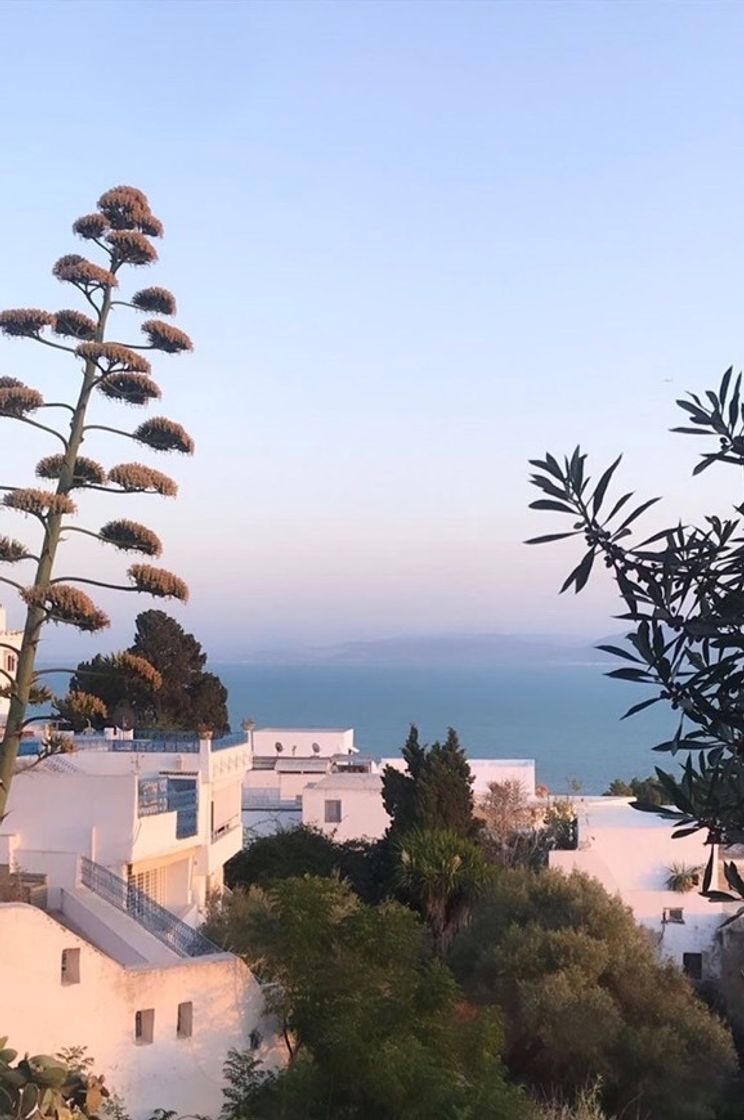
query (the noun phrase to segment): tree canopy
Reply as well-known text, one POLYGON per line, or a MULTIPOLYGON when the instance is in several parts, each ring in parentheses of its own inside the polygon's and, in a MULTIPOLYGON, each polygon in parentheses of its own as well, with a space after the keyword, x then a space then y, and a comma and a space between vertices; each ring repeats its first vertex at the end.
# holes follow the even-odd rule
MULTIPOLYGON (((70 682, 70 696, 82 692, 100 698, 107 712, 95 714, 90 722, 101 727, 108 718, 123 726, 169 730, 210 730, 220 735, 229 730, 226 690, 217 676, 204 670, 207 657, 198 641, 173 618, 161 610, 148 610, 137 615, 134 641, 127 652, 149 663, 156 671, 160 681, 147 680, 121 666, 119 658, 98 655, 88 662, 81 662, 70 682)), ((58 704, 60 715, 79 727, 85 721, 70 703, 69 696, 58 704)))
POLYGON ((397 838, 414 829, 448 830, 472 838, 479 831, 480 823, 474 816, 473 780, 467 758, 454 729, 450 728, 443 744, 436 740, 430 747, 420 743, 417 726, 412 725, 402 753, 405 764, 404 772, 387 765, 383 772, 383 803, 391 818, 389 836, 397 838))
POLYGON ((627 782, 619 778, 613 779, 605 792, 605 796, 633 797, 638 801, 648 805, 663 805, 665 800, 662 788, 658 780, 651 776, 644 779, 634 776, 627 782))
POLYGON ((432 1118, 514 1120, 529 1115, 526 1099, 507 1083, 500 1055, 502 1036, 496 1011, 464 1004, 450 971, 430 955, 424 929, 412 912, 394 901, 366 907, 342 881, 310 877, 278 881, 268 891, 237 892, 225 902, 226 912, 206 930, 241 955, 275 986, 276 1009, 284 1022, 290 1053, 289 1070, 266 1083, 253 1099, 251 1117, 291 1120, 428 1120, 432 1118))
POLYGON ((384 841, 353 840, 339 842, 317 829, 301 825, 257 838, 225 864, 225 881, 229 887, 270 886, 274 881, 311 875, 322 877, 341 876, 364 902, 378 902, 389 893, 394 867, 393 853, 384 841))
POLYGON ((497 1006, 504 1016, 507 1064, 514 1076, 541 1093, 558 1087, 567 1095, 600 1077, 607 1112, 638 1115, 639 1120, 705 1120, 713 1117, 722 1091, 736 1066, 731 1038, 720 1022, 696 996, 685 976, 672 963, 661 963, 648 934, 634 923, 631 913, 597 883, 583 875, 511 870, 500 872, 481 901, 476 904, 471 925, 456 940, 449 960, 468 997, 481 1005, 497 1006))

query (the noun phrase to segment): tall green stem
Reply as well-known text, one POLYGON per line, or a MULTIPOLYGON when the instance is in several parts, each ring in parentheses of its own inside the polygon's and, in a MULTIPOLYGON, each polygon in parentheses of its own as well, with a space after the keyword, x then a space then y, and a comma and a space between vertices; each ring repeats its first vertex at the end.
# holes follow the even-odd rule
MULTIPOLYGON (((21 735, 34 676, 35 661, 42 627, 46 619, 46 611, 37 605, 28 607, 22 643, 18 658, 15 686, 12 693, 4 736, 0 748, 0 823, 4 818, 11 785, 17 761, 21 735)), ((56 491, 58 495, 67 495, 72 490, 75 466, 84 433, 86 411, 98 371, 93 361, 86 361, 80 394, 70 422, 70 432, 56 491)), ((35 588, 47 587, 51 578, 62 526, 62 513, 50 513, 47 518, 43 542, 39 557, 34 583, 35 588)), ((107 287, 98 316, 96 341, 102 342, 111 305, 111 289, 107 287)))

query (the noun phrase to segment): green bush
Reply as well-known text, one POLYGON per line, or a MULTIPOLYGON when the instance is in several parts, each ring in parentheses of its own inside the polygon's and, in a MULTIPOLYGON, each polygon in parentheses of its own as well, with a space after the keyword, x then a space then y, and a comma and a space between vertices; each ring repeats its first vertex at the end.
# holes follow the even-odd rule
POLYGON ((631 1107, 641 1120, 711 1120, 736 1063, 730 1033, 697 997, 676 965, 660 963, 648 936, 634 923, 631 913, 593 880, 578 874, 567 877, 555 872, 531 873, 517 870, 501 872, 483 900, 476 905, 470 929, 457 937, 450 961, 470 1000, 500 1008, 506 1031, 505 1059, 513 1075, 537 1091, 550 1094, 556 1085, 570 1097, 597 1076, 601 1077, 603 1106, 612 1113, 631 1107))

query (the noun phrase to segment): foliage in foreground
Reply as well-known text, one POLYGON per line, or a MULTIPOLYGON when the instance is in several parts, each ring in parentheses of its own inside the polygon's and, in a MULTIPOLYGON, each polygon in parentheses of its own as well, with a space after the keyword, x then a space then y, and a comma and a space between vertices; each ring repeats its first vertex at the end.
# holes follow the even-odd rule
POLYGON ((19 1060, 17 1051, 7 1048, 7 1036, 0 1039, 0 1119, 23 1120, 35 1115, 40 1120, 73 1120, 77 1117, 93 1117, 100 1111, 109 1094, 103 1083, 104 1079, 89 1072, 89 1068, 76 1068, 76 1062, 44 1055, 26 1056, 19 1060))
POLYGON ((715 1108, 736 1066, 733 1046, 727 1030, 696 996, 676 965, 660 963, 651 941, 620 902, 610 897, 599 884, 577 873, 567 877, 556 872, 503 871, 475 909, 470 929, 458 937, 451 954, 451 964, 468 998, 485 1006, 497 1006, 503 1015, 506 1039, 505 1059, 511 1074, 537 1092, 551 1093, 557 1088, 569 1096, 601 1076, 604 1108, 644 1120, 705 1120, 715 1115, 715 1108))
POLYGON ((268 890, 234 891, 204 930, 209 936, 242 955, 274 992, 274 1008, 284 1025, 290 1061, 288 1071, 258 1082, 249 1115, 254 1119, 319 1120, 429 1120, 433 1118, 514 1120, 530 1115, 525 1098, 506 1084, 500 1053, 502 1038, 497 1011, 465 1003, 449 970, 432 956, 427 933, 412 911, 391 900, 376 906, 364 906, 348 885, 336 879, 311 877, 281 880, 268 890))
MULTIPOLYGON (((711 890, 716 844, 744 843, 744 538, 740 516, 707 515, 702 526, 675 524, 634 543, 631 539, 636 521, 658 498, 650 499, 633 508, 631 491, 609 499, 609 488, 620 457, 593 483, 586 470, 586 455, 578 448, 561 462, 551 454, 531 463, 537 470, 531 481, 542 492, 531 508, 556 512, 571 519, 566 531, 534 538, 529 544, 576 538, 587 546, 583 556, 560 589, 582 591, 598 561, 611 573, 624 610, 619 617, 631 623, 625 646, 599 647, 624 661, 608 676, 649 686, 652 694, 629 710, 626 716, 659 702, 669 705, 679 718, 673 736, 653 749, 673 756, 682 750, 687 756, 679 779, 658 767, 656 773, 668 807, 655 810, 674 823, 680 835, 704 828, 711 844, 711 855, 703 881, 703 892, 718 898, 722 893, 711 890)), ((744 405, 741 398, 742 378, 728 369, 717 390, 678 401, 687 422, 674 430, 709 439, 694 475, 716 463, 744 466, 744 405)), ((726 877, 733 892, 744 898, 744 884, 733 860, 726 865, 726 877)), ((744 513, 744 505, 734 505, 735 514, 744 513)), ((637 805, 655 811, 653 805, 637 805)))
MULTIPOLYGON (((91 723, 98 728, 112 718, 119 726, 173 730, 194 730, 207 729, 219 734, 229 731, 226 690, 217 676, 204 670, 207 658, 200 643, 173 618, 159 609, 139 613, 136 620, 134 642, 127 652, 151 665, 158 676, 153 680, 127 671, 118 658, 97 654, 90 662, 81 662, 70 682, 70 690, 73 695, 84 689, 102 702, 105 712, 92 715, 91 723)), ((61 717, 70 721, 77 730, 82 730, 84 723, 78 711, 65 700, 57 705, 61 717)))

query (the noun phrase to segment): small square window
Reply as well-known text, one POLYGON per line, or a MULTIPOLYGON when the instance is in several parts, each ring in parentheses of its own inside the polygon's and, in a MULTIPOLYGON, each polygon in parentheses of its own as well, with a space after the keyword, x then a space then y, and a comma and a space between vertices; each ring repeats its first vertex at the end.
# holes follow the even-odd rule
POLYGON ((688 977, 693 980, 701 980, 703 973, 703 958, 701 953, 683 953, 683 970, 688 977))
POLYGON ((341 823, 341 806, 342 804, 340 800, 325 800, 324 811, 324 819, 325 823, 341 823))
POLYGON ((80 949, 64 949, 61 955, 61 982, 64 984, 76 984, 80 982, 80 949))
POLYGON ((177 1016, 177 1038, 191 1038, 193 1031, 193 1003, 190 1001, 178 1003, 177 1016))
POLYGON ((154 1036, 154 1009, 139 1010, 135 1014, 135 1041, 139 1044, 148 1044, 153 1042, 154 1036))
POLYGON ((684 924, 684 912, 683 908, 670 908, 664 911, 664 916, 663 920, 668 923, 684 924))

